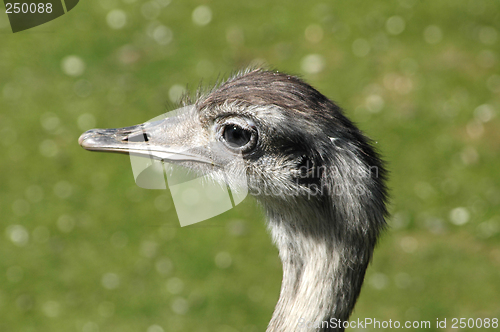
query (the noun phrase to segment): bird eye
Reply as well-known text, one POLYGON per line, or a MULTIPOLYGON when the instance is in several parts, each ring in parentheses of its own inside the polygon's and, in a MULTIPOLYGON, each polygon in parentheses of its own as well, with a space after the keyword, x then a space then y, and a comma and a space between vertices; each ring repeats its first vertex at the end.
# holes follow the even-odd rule
POLYGON ((250 128, 248 129, 236 124, 225 124, 222 129, 222 136, 221 134, 223 140, 229 148, 236 149, 246 152, 253 148, 255 144, 256 138, 256 132, 250 128))
POLYGON ((251 132, 240 127, 236 125, 228 125, 225 126, 223 135, 224 139, 228 144, 230 146, 234 148, 239 148, 245 145, 250 141, 251 137, 251 132))

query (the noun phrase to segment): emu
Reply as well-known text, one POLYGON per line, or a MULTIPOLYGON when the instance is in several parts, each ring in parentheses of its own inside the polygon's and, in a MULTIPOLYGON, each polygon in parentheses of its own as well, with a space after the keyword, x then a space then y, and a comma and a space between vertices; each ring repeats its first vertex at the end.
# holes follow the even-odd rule
POLYGON ((283 267, 283 276, 280 296, 266 332, 315 331, 343 331, 359 295, 366 271, 378 238, 385 226, 387 194, 384 164, 368 139, 344 114, 340 107, 299 78, 279 72, 256 69, 241 72, 190 102, 190 111, 160 121, 148 122, 137 126, 114 129, 95 129, 85 132, 79 139, 80 145, 87 150, 126 153, 149 156, 183 166, 199 174, 215 174, 224 168, 225 176, 214 176, 215 181, 224 182, 245 173, 250 192, 265 210, 268 229, 279 252, 283 267))

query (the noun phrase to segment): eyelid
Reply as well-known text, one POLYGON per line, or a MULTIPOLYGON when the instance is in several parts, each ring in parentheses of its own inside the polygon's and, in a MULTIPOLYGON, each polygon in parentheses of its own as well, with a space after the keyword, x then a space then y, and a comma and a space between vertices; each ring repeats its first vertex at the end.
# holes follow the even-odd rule
POLYGON ((251 130, 256 130, 256 126, 254 122, 252 120, 245 118, 233 117, 224 118, 220 125, 222 126, 231 125, 236 125, 242 128, 242 129, 251 130))
POLYGON ((225 127, 229 125, 235 125, 241 127, 242 129, 254 132, 258 134, 257 126, 255 125, 254 121, 248 118, 237 117, 233 116, 229 116, 217 119, 214 124, 214 132, 219 134, 220 137, 225 127))

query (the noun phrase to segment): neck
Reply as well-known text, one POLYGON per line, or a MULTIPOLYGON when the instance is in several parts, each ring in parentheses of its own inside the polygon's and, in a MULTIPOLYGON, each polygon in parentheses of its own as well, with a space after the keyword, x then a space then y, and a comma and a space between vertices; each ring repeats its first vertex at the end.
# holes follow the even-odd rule
MULTIPOLYGON (((320 190, 305 196, 282 195, 258 197, 266 212, 271 235, 279 251, 283 266, 283 278, 280 297, 266 332, 287 332, 291 331, 310 332, 343 331, 343 322, 349 319, 362 286, 364 275, 380 232, 384 227, 386 190, 384 184, 384 170, 373 151, 369 148, 361 153, 352 152, 353 148, 344 147, 341 140, 335 151, 323 154, 335 156, 335 160, 324 163, 337 167, 326 167, 321 176, 320 190), (372 168, 377 172, 372 175, 372 168)), ((280 187, 286 194, 282 179, 269 184, 280 187)))
POLYGON ((307 207, 284 213, 276 213, 267 209, 269 226, 273 239, 279 250, 283 266, 283 278, 280 297, 266 332, 276 332, 299 331, 309 332, 316 331, 343 331, 341 322, 348 320, 360 291, 364 276, 372 252, 360 252, 359 248, 361 244, 351 237, 348 241, 340 241, 338 227, 340 223, 313 213, 307 214, 302 212, 302 217, 297 216, 296 211, 308 211, 307 207))

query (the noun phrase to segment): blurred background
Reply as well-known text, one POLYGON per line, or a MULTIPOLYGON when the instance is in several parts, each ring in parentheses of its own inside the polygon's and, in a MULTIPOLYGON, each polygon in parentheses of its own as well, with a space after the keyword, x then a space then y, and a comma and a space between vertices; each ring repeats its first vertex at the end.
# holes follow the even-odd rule
POLYGON ((387 320, 429 320, 435 325, 436 319, 467 318, 500 318, 500 4, 497 0, 283 1, 253 1, 105 0, 80 2, 71 12, 42 26, 12 34, 4 9, 0 15, 0 331, 142 331, 147 332, 188 331, 247 332, 264 331, 279 295, 282 265, 266 231, 261 210, 250 197, 231 211, 195 225, 180 228, 169 191, 141 189, 135 185, 128 156, 85 152, 76 142, 81 132, 94 127, 120 127, 140 123, 174 108, 181 93, 210 85, 249 65, 262 65, 299 75, 345 109, 347 113, 374 141, 389 164, 391 197, 389 228, 380 241, 352 318, 387 320))

